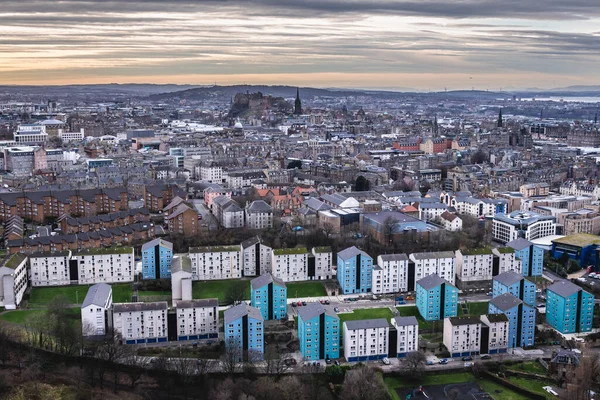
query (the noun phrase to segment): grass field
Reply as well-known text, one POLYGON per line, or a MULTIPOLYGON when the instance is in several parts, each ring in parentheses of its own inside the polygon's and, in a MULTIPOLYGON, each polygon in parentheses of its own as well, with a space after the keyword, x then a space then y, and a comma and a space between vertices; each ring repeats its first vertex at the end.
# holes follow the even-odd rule
MULTIPOLYGON (((81 304, 84 300, 90 285, 76 285, 74 286, 46 287, 36 287, 32 289, 29 301, 28 306, 33 308, 38 307, 45 307, 56 297, 60 295, 65 296, 68 300, 70 304, 81 304)), ((124 302, 131 302, 132 289, 131 284, 113 284, 111 285, 113 292, 113 302, 117 303, 124 302)))
POLYGON ((398 311, 399 311, 401 316, 415 316, 419 324, 419 330, 429 330, 434 329, 441 332, 443 329, 443 321, 425 321, 421 316, 416 306, 406 306, 404 307, 397 307, 398 311))
POLYGON ((388 308, 370 308, 368 309, 357 309, 352 313, 342 313, 338 314, 341 324, 346 321, 363 320, 367 319, 371 319, 384 318, 389 321, 393 316, 392 311, 388 308))
POLYGON ((321 282, 297 282, 295 283, 287 283, 287 294, 288 298, 316 297, 326 296, 326 292, 324 287, 321 282))
MULTIPOLYGON (((468 302, 467 305, 469 311, 469 315, 472 316, 478 316, 483 315, 488 313, 488 302, 468 302)), ((463 310, 461 304, 459 304, 458 307, 458 316, 462 316, 464 315, 463 310)))
MULTIPOLYGON (((467 382, 472 382, 476 380, 472 373, 466 372, 461 373, 441 374, 432 374, 424 375, 422 380, 415 385, 424 385, 425 387, 433 385, 442 385, 467 382)), ((521 395, 491 381, 487 380, 477 380, 484 391, 491 393, 495 400, 527 400, 527 397, 521 395)), ((400 400, 395 389, 400 388, 413 387, 415 384, 398 377, 385 377, 384 381, 391 395, 394 400, 400 400)))
POLYGON ((542 388, 545 386, 552 386, 554 383, 548 380, 540 380, 532 379, 521 377, 512 376, 507 378, 509 381, 538 394, 547 395, 546 397, 550 398, 549 394, 542 388))
POLYGON ((160 296, 171 296, 171 292, 169 291, 138 291, 138 296, 141 297, 160 296))
POLYGON ((225 297, 228 289, 234 286, 240 282, 243 282, 244 288, 244 300, 249 300, 250 296, 250 280, 240 280, 237 279, 233 280, 200 281, 193 282, 193 291, 192 295, 194 299, 218 298, 220 303, 224 304, 225 297))
POLYGON ((545 375, 548 373, 538 362, 534 361, 525 362, 511 365, 510 364, 507 368, 510 370, 524 372, 532 373, 536 374, 545 375))
MULTIPOLYGON (((0 314, 0 319, 9 322, 17 324, 23 324, 29 316, 37 314, 43 314, 47 311, 39 309, 37 310, 21 310, 9 311, 1 315, 0 314)), ((70 308, 69 313, 72 317, 74 321, 80 320, 81 316, 81 312, 79 308, 70 308)))

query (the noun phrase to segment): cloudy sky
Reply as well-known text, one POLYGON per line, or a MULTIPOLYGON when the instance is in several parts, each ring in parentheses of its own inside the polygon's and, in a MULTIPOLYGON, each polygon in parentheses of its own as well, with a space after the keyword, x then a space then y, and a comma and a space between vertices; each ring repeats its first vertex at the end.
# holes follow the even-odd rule
POLYGON ((176 0, 116 1, 0 0, 0 84, 45 84, 130 82, 212 84, 254 83, 311 86, 435 90, 469 88, 497 90, 502 88, 553 87, 581 84, 600 84, 596 78, 600 59, 600 7, 597 0, 220 0, 176 0))

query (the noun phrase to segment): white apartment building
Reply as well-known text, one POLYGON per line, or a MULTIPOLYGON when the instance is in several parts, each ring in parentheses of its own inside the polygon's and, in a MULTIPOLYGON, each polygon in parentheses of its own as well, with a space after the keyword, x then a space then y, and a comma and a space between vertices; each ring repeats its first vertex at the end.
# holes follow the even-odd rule
POLYGON ((199 300, 181 301, 177 302, 176 310, 177 320, 177 340, 195 340, 213 338, 218 338, 219 326, 219 302, 217 298, 199 300))
POLYGON ((316 247, 312 249, 312 258, 309 254, 308 264, 309 262, 308 275, 308 279, 315 280, 322 280, 331 279, 333 276, 333 269, 332 271, 333 260, 332 249, 329 247, 316 247), (311 264, 314 258, 314 274, 311 264))
POLYGON ((386 254, 384 255, 379 255, 377 259, 377 265, 373 267, 372 278, 372 292, 375 294, 394 293, 408 291, 408 264, 409 260, 407 254, 386 254))
POLYGON ((162 302, 134 303, 117 303, 113 305, 112 320, 112 325, 124 344, 138 344, 147 343, 166 342, 168 337, 168 328, 167 319, 168 303, 165 301, 162 302))
POLYGON ((101 336, 107 334, 108 322, 108 313, 112 306, 112 290, 110 285, 103 283, 98 283, 90 287, 81 306, 81 310, 82 332, 83 336, 101 336))
POLYGON ((414 253, 409 255, 409 260, 413 262, 415 266, 415 275, 413 285, 415 288, 417 281, 429 275, 436 274, 453 285, 455 285, 455 261, 456 263, 455 253, 451 251, 444 251, 442 252, 436 252, 414 253))
POLYGON ((7 310, 15 310, 20 304, 27 287, 28 280, 27 271, 27 256, 21 253, 15 253, 2 261, 0 265, 0 305, 7 310))
POLYGON ((494 257, 492 249, 486 248, 481 249, 459 250, 455 251, 456 257, 456 275, 461 282, 465 282, 491 280, 493 276, 493 269, 494 257))
POLYGON ((528 241, 548 236, 556 235, 556 219, 551 216, 546 216, 531 212, 521 211, 515 211, 509 214, 496 214, 493 219, 492 224, 492 234, 494 239, 503 243, 507 243, 522 237, 528 241))
POLYGON ((192 279, 193 275, 192 272, 191 261, 188 255, 179 254, 174 256, 172 259, 171 272, 171 284, 172 302, 173 306, 178 306, 179 301, 188 301, 192 300, 192 279))
POLYGON ((444 319, 443 342, 450 353, 452 357, 458 357, 476 355, 480 353, 482 324, 481 320, 475 317, 453 317, 444 319))
POLYGON ((272 207, 263 200, 256 200, 247 206, 245 210, 246 227, 249 229, 253 229, 257 230, 262 229, 267 229, 273 227, 273 211, 272 207))
POLYGON ((230 246, 197 247, 189 249, 189 255, 191 262, 192 275, 194 280, 210 280, 233 279, 242 278, 242 257, 241 246, 236 245, 230 246))
POLYGON ((389 331, 389 324, 387 320, 383 318, 375 319, 351 321, 344 322, 343 326, 344 356, 348 362, 359 361, 376 360, 388 357, 389 331))
POLYGON ((522 261, 518 259, 513 248, 507 247, 502 247, 500 248, 494 248, 492 251, 497 260, 498 264, 498 272, 493 275, 498 275, 504 272, 512 271, 522 275, 522 261))
MULTIPOLYGON (((29 257, 29 264, 30 266, 29 277, 32 287, 68 285, 71 283, 69 265, 69 261, 71 258, 71 250, 56 252, 38 252, 32 253, 29 257)), ((77 280, 77 276, 73 279, 77 280)))
POLYGON ((28 144, 45 143, 48 139, 48 134, 46 131, 46 126, 38 124, 24 124, 19 126, 13 135, 14 141, 19 144, 28 144))
POLYGON ((271 263, 272 269, 272 275, 286 282, 301 281, 309 280, 308 275, 308 250, 305 248, 286 248, 282 249, 272 249, 272 259, 271 263))
POLYGON ((419 333, 418 326, 418 322, 415 316, 402 317, 398 316, 391 319, 392 326, 395 326, 397 333, 397 341, 396 356, 400 358, 406 357, 407 354, 418 350, 419 333))
POLYGON ((271 258, 272 249, 268 246, 261 244, 260 237, 256 236, 241 243, 243 270, 243 276, 258 276, 271 271, 271 258))
POLYGON ((452 198, 450 205, 454 207, 458 214, 464 214, 472 216, 476 218, 487 216, 492 216, 496 214, 496 210, 497 202, 502 200, 494 199, 496 200, 488 199, 479 199, 471 197, 458 197, 456 198, 452 198))
POLYGON ((79 284, 111 283, 134 282, 135 266, 134 248, 130 247, 111 247, 109 248, 89 249, 83 250, 73 253, 72 259, 77 262, 78 280, 79 284))
POLYGON ((63 142, 69 142, 74 141, 79 142, 83 140, 85 136, 84 132, 84 128, 81 128, 79 132, 66 132, 61 129, 58 130, 58 135, 63 142))
POLYGON ((419 214, 419 219, 426 222, 429 221, 433 221, 439 218, 443 213, 447 211, 448 207, 446 204, 440 203, 420 203, 418 208, 419 214))
POLYGON ((201 166, 200 171, 200 179, 207 182, 212 183, 223 183, 223 171, 222 167, 218 166, 201 166))
POLYGON ((508 346, 509 322, 508 317, 504 314, 491 314, 489 315, 481 315, 480 318, 483 324, 482 327, 482 334, 481 353, 493 354, 502 353, 507 352, 508 346))

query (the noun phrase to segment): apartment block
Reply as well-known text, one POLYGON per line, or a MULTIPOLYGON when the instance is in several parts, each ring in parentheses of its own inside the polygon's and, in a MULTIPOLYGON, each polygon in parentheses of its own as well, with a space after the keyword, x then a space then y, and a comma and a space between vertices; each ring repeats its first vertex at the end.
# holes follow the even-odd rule
POLYGON ((173 254, 173 244, 162 239, 155 239, 142 245, 142 273, 143 279, 163 279, 170 278, 171 274, 171 266, 173 254))
POLYGON ((255 237, 248 239, 241 243, 243 271, 243 276, 259 276, 265 273, 270 273, 272 269, 271 262, 271 257, 272 249, 261 242, 260 237, 256 236, 255 237))
POLYGON ((333 260, 333 256, 331 247, 315 247, 309 255, 308 260, 308 280, 324 280, 331 279, 333 276, 332 264, 333 260))
POLYGON ((106 334, 109 328, 109 316, 112 306, 112 290, 111 286, 105 283, 98 283, 90 287, 81 306, 82 334, 87 337, 92 336, 102 336, 106 334))
POLYGON ((175 308, 176 312, 177 334, 177 340, 192 340, 215 339, 219 338, 219 301, 215 298, 210 299, 192 300, 186 300, 178 301, 175 308))
POLYGON ((343 294, 364 293, 370 292, 372 283, 373 259, 366 253, 354 246, 341 251, 337 255, 337 278, 343 294))
POLYGON ((251 306, 259 309, 264 320, 272 320, 287 319, 287 288, 285 284, 281 279, 274 277, 271 274, 267 273, 250 281, 250 296, 251 306))
POLYGON ((397 334, 396 356, 399 358, 405 358, 410 352, 418 351, 419 333, 418 322, 415 316, 399 317, 392 318, 391 323, 395 327, 397 334))
POLYGON ((308 280, 308 258, 309 253, 307 249, 302 247, 303 248, 295 248, 273 249, 271 263, 272 275, 286 282, 303 281, 308 280))
POLYGON ((18 253, 5 257, 0 264, 0 305, 7 310, 15 310, 20 304, 27 287, 28 282, 27 269, 27 256, 21 253, 18 253))
MULTIPOLYGON (((134 249, 131 247, 110 247, 106 248, 89 249, 73 252, 70 264, 76 267, 78 284, 113 283, 134 282, 135 266, 134 249)), ((71 269, 70 274, 74 272, 71 269)))
POLYGON ((416 305, 422 317, 428 321, 440 320, 451 317, 457 316, 458 310, 458 289, 454 286, 440 277, 436 274, 432 274, 418 281, 416 285, 416 305))
POLYGON ((502 314, 489 314, 487 315, 481 315, 480 318, 482 322, 481 343, 481 354, 497 354, 506 353, 508 348, 508 343, 509 321, 506 315, 502 314))
POLYGON ((379 255, 377 259, 377 265, 373 267, 372 278, 372 293, 377 294, 394 293, 403 292, 408 290, 408 268, 409 260, 407 254, 387 254, 383 255, 379 255))
POLYGON ((167 342, 168 336, 168 327, 167 318, 168 304, 165 300, 164 302, 130 303, 113 303, 112 321, 114 329, 123 344, 138 344, 167 342))
POLYGON ((348 362, 379 360, 388 357, 389 335, 389 322, 383 318, 374 319, 351 321, 344 322, 343 327, 344 351, 344 356, 348 362))
POLYGON ((481 339, 482 323, 480 319, 476 317, 454 317, 444 319, 443 342, 453 358, 480 354, 481 346, 481 339))
POLYGON ((517 272, 509 271, 510 272, 505 272, 493 278, 492 291, 492 296, 495 297, 499 296, 505 293, 509 293, 521 300, 526 304, 532 307, 536 306, 535 299, 536 301, 536 284, 517 272))
POLYGON ((224 333, 227 356, 239 362, 246 360, 261 361, 264 357, 264 320, 261 313, 258 309, 243 303, 228 309, 224 313, 224 333))
POLYGON ((546 307, 546 322, 562 334, 578 333, 591 331, 592 327, 594 308, 594 296, 576 285, 566 280, 559 280, 547 288, 546 293, 547 298, 546 307))
POLYGON ((507 243, 507 247, 514 249, 515 255, 521 262, 522 266, 522 272, 523 276, 541 276, 543 271, 544 261, 544 250, 540 247, 535 245, 531 242, 522 238, 520 238, 507 243))
POLYGON ((242 278, 242 259, 241 246, 236 245, 230 246, 194 247, 189 249, 189 256, 191 260, 193 280, 210 280, 233 279, 242 278))
MULTIPOLYGON (((70 285, 72 280, 70 273, 69 262, 71 258, 71 251, 67 250, 58 252, 34 252, 29 257, 29 277, 32 287, 70 285)), ((78 281, 79 275, 75 274, 73 281, 78 281)))
POLYGON ((436 252, 414 253, 409 255, 409 259, 414 265, 414 281, 411 286, 416 287, 416 282, 421 279, 432 274, 436 274, 440 277, 453 285, 455 284, 455 269, 456 257, 454 252, 448 251, 441 252, 436 252))
POLYGON ((305 360, 335 359, 339 358, 340 342, 340 321, 338 316, 334 313, 326 309, 319 303, 309 303, 309 305, 298 308, 298 336, 300 343, 300 352, 305 360))
POLYGON ((494 256, 491 248, 482 248, 481 249, 459 250, 455 251, 456 257, 456 274, 460 282, 484 281, 492 279, 494 256))
POLYGON ((523 303, 523 301, 509 293, 505 293, 490 300, 488 308, 489 314, 505 314, 509 321, 508 342, 508 348, 533 346, 535 342, 535 326, 536 312, 535 308, 529 306, 523 303))

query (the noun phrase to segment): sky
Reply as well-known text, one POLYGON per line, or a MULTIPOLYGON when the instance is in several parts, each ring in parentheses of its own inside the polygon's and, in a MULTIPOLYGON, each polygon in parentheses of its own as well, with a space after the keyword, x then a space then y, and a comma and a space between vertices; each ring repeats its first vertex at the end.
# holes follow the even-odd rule
POLYGON ((287 84, 297 86, 426 90, 463 89, 498 90, 535 87, 542 88, 600 84, 596 78, 600 59, 600 8, 596 0, 237 0, 152 0, 140 1, 70 0, 0 0, 0 84, 150 83, 207 84, 287 84))

